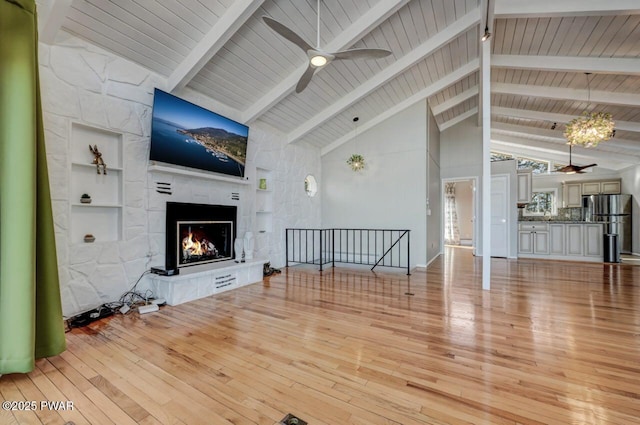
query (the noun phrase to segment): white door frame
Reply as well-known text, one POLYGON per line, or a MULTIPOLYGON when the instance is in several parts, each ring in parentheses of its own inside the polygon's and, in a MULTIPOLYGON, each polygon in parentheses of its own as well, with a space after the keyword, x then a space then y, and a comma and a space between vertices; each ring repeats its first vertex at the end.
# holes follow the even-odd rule
POLYGON ((477 195, 478 197, 478 184, 479 176, 471 176, 467 177, 445 178, 441 178, 441 192, 442 200, 441 225, 440 246, 443 247, 443 253, 444 251, 444 231, 445 209, 445 183, 454 183, 464 181, 472 181, 473 186, 472 195, 473 226, 472 245, 473 255, 476 255, 476 250, 478 238, 478 224, 477 220, 478 214, 477 208, 478 204, 477 195))

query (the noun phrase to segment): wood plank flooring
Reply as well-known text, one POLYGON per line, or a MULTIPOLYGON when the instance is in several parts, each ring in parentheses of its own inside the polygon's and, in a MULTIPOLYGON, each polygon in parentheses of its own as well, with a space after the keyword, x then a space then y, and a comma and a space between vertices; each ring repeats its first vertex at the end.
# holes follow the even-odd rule
POLYGON ((345 424, 640 424, 640 266, 495 259, 492 263, 492 291, 481 291, 481 259, 472 257, 470 250, 450 248, 424 272, 374 274, 368 271, 338 268, 321 273, 312 268, 291 268, 261 283, 142 316, 135 314, 113 317, 67 333, 68 350, 60 356, 38 361, 36 371, 26 375, 5 375, 0 378, 1 400, 73 401, 73 410, 0 411, 0 424, 113 424, 172 425, 275 424, 290 412, 312 424, 340 425, 345 424))

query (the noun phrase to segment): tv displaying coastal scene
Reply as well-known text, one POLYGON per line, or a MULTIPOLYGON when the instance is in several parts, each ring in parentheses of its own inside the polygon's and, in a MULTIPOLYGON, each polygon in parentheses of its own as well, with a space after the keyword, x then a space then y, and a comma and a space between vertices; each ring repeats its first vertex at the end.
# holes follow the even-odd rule
POLYGON ((155 88, 153 105, 150 160, 234 176, 244 177, 248 136, 248 127, 242 124, 155 88))

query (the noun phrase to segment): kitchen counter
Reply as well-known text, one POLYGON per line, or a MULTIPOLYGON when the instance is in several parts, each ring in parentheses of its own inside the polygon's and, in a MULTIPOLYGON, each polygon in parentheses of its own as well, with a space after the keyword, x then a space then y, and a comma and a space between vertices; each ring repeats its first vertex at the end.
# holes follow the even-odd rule
POLYGON ((528 223, 535 224, 541 224, 545 223, 554 224, 554 223, 561 224, 583 224, 596 223, 594 222, 589 222, 581 220, 526 220, 519 220, 518 222, 519 224, 523 223, 530 224, 528 223))
POLYGON ((518 222, 518 256, 524 258, 537 258, 579 261, 600 262, 604 261, 603 250, 603 235, 604 227, 602 223, 595 222, 556 220, 524 220, 518 222))

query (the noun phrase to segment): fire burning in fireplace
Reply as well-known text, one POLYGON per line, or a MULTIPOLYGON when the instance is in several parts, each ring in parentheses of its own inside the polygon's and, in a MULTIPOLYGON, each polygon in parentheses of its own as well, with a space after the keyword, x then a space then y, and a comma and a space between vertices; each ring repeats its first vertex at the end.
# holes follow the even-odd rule
POLYGON ((177 262, 178 266, 193 265, 197 263, 205 263, 230 259, 232 258, 232 254, 231 247, 233 239, 232 221, 178 221, 178 233, 179 237, 178 242, 179 246, 177 256, 177 262))
POLYGON ((193 234, 190 230, 189 236, 182 240, 182 254, 184 259, 188 259, 194 256, 214 256, 214 257, 218 255, 218 251, 213 243, 204 238, 201 241, 193 239, 193 234))

